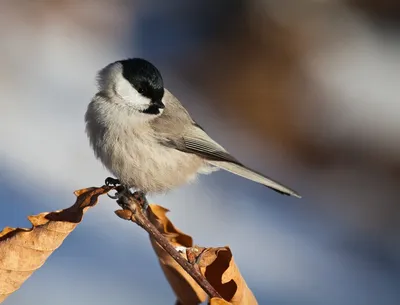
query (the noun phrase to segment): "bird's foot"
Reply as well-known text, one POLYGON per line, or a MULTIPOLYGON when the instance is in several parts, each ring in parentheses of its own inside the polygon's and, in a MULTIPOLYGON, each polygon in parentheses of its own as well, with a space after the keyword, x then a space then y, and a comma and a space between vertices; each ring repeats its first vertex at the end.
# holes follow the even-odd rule
POLYGON ((116 193, 117 194, 113 195, 107 194, 109 198, 114 199, 119 199, 120 195, 125 188, 125 187, 121 185, 120 180, 111 177, 107 177, 105 180, 105 185, 107 186, 111 186, 115 187, 116 193))
POLYGON ((115 178, 109 177, 108 176, 105 180, 105 185, 110 186, 117 186, 121 184, 120 182, 121 181, 115 178))
POLYGON ((115 195, 113 195, 107 194, 109 198, 113 199, 117 199, 117 203, 123 208, 127 207, 129 209, 130 204, 127 199, 128 197, 133 196, 134 200, 139 204, 144 214, 147 215, 147 209, 149 205, 145 193, 141 191, 137 191, 132 194, 128 186, 121 185, 119 180, 114 178, 108 177, 105 181, 106 186, 107 185, 112 185, 117 187, 115 188, 116 192, 115 195))
POLYGON ((116 191, 115 195, 109 195, 111 194, 107 193, 107 196, 112 199, 118 199, 122 197, 123 196, 128 193, 130 194, 129 188, 123 185, 117 185, 114 190, 116 191))
POLYGON ((129 198, 122 193, 121 194, 116 201, 119 206, 123 209, 125 210, 129 210, 133 212, 135 211, 135 203, 130 200, 129 199, 129 198))
POLYGON ((133 211, 135 210, 134 205, 137 204, 140 206, 143 214, 147 215, 147 209, 149 205, 149 204, 146 197, 144 192, 138 191, 137 191, 132 194, 126 187, 126 189, 122 191, 117 193, 115 197, 117 198, 117 203, 121 208, 126 209, 133 211), (130 200, 129 197, 130 197, 132 196, 134 200, 130 200))
POLYGON ((120 194, 119 192, 116 192, 115 195, 110 195, 108 192, 107 195, 108 197, 115 200, 115 199, 119 199, 121 195, 120 194))
POLYGON ((147 212, 147 209, 149 205, 148 201, 144 192, 141 191, 137 191, 133 193, 133 195, 134 199, 139 203, 142 209, 142 211, 146 216, 147 212))

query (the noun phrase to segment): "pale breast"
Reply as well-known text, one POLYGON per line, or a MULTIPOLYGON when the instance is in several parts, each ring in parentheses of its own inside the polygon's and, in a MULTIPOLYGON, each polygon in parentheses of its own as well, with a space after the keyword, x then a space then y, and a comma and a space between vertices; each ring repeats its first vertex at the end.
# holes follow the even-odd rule
POLYGON ((164 192, 186 183, 195 177, 198 170, 204 165, 204 161, 200 158, 194 155, 181 152, 172 148, 166 147, 159 144, 150 132, 132 132, 132 130, 120 130, 112 133, 106 131, 104 149, 100 157, 107 168, 124 184, 148 193, 155 193, 164 192))
MULTIPOLYGON (((204 160, 193 154, 188 154, 160 144, 156 138, 155 133, 159 135, 161 131, 169 130, 165 124, 160 125, 160 131, 151 128, 145 121, 138 120, 138 116, 130 115, 128 110, 117 106, 112 102, 98 94, 89 105, 85 118, 86 122, 86 130, 95 154, 112 174, 124 184, 147 193, 157 193, 164 192, 188 182, 195 177, 197 172, 205 166, 204 160)), ((170 117, 175 123, 176 130, 182 131, 182 127, 179 123, 185 121, 180 117, 170 117)), ((185 112, 180 111, 181 115, 186 115, 185 112)))

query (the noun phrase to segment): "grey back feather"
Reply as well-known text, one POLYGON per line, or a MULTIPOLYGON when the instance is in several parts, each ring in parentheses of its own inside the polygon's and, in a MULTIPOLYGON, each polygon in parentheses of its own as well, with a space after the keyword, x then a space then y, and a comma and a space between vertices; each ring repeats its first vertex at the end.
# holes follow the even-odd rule
POLYGON ((207 160, 222 160, 240 164, 236 159, 232 156, 220 145, 207 135, 207 133, 192 119, 187 111, 173 95, 167 90, 165 90, 165 96, 167 107, 162 115, 152 121, 151 125, 157 136, 159 136, 159 140, 161 144, 189 153, 193 153, 207 160))
POLYGON ((163 114, 159 117, 153 120, 151 125, 159 139, 160 144, 188 153, 194 154, 203 158, 210 164, 248 179, 264 185, 280 193, 293 196, 300 197, 296 192, 285 186, 243 165, 220 145, 207 135, 207 134, 197 123, 193 121, 189 114, 176 98, 166 89, 165 96, 167 106, 163 114))

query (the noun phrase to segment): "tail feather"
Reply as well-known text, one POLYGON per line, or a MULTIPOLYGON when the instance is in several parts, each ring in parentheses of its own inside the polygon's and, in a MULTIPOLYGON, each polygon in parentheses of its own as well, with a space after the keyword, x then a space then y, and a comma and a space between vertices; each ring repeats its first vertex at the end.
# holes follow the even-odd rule
POLYGON ((224 161, 208 161, 208 163, 237 175, 253 181, 264 185, 270 188, 275 191, 285 195, 293 196, 298 198, 302 198, 298 193, 291 189, 273 180, 242 165, 224 161))

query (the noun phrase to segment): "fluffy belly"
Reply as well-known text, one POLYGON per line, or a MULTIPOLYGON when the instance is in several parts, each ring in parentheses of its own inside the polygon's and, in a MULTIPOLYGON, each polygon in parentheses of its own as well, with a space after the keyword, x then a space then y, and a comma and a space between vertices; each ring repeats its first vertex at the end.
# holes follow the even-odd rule
POLYGON ((203 160, 195 155, 181 152, 172 148, 162 146, 157 143, 153 143, 149 142, 145 145, 139 145, 135 143, 145 143, 147 142, 137 142, 128 144, 117 140, 113 145, 109 145, 103 152, 100 157, 106 167, 124 184, 130 187, 149 193, 162 193, 193 180, 199 170, 203 168, 205 164, 203 160))

